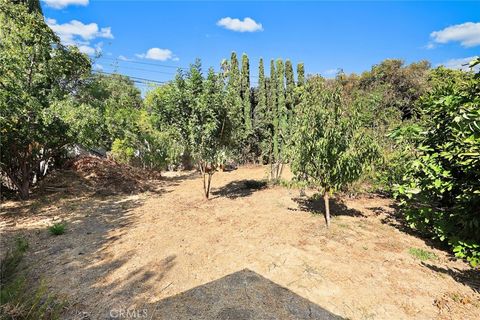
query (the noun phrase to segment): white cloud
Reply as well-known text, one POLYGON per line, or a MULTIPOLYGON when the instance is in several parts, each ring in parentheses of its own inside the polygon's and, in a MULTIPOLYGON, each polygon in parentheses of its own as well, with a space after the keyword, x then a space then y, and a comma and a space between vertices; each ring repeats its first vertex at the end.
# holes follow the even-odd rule
POLYGON ((134 59, 131 59, 125 56, 121 55, 117 57, 119 58, 118 59, 122 61, 131 61, 134 59))
POLYGON ((96 52, 95 48, 92 47, 87 45, 78 45, 78 47, 79 51, 88 55, 94 55, 96 52))
POLYGON ((89 0, 43 0, 44 3, 49 7, 56 9, 61 9, 66 7, 70 5, 77 5, 86 6, 89 4, 89 0))
POLYGON ((108 38, 112 39, 114 38, 110 27, 99 28, 96 23, 85 24, 79 21, 75 20, 62 24, 58 24, 56 20, 48 18, 47 23, 52 30, 58 35, 65 44, 70 44, 75 43, 75 38, 80 38, 86 41, 91 40, 97 38, 108 38))
POLYGON ((243 21, 236 18, 226 17, 221 19, 217 22, 217 25, 226 29, 239 32, 248 32, 263 31, 263 27, 261 23, 258 23, 254 20, 248 17, 244 18, 243 21))
POLYGON ((466 23, 455 25, 450 26, 442 30, 432 32, 430 35, 434 42, 438 43, 443 44, 450 42, 460 42, 462 46, 467 47, 472 47, 480 45, 480 22, 476 23, 470 22, 466 22, 466 23))
POLYGON ((168 49, 154 48, 150 48, 146 53, 138 54, 136 54, 137 57, 142 58, 156 60, 162 61, 171 60, 178 61, 178 58, 174 56, 172 51, 168 49))
POLYGON ((93 65, 93 69, 96 70, 100 71, 104 70, 104 69, 103 65, 97 63, 93 65))
MULTIPOLYGON (((450 69, 454 69, 468 71, 470 70, 469 63, 471 61, 475 58, 477 57, 473 56, 471 57, 461 58, 455 59, 451 59, 445 62, 435 65, 438 66, 443 66, 450 69)), ((478 71, 479 70, 479 66, 477 65, 474 69, 478 71)))
POLYGON ((85 24, 79 21, 75 20, 59 25, 55 19, 47 18, 46 21, 49 26, 60 38, 64 45, 75 45, 79 47, 80 51, 90 55, 94 54, 97 51, 101 51, 102 43, 95 44, 95 48, 90 44, 92 40, 99 38, 104 38, 113 39, 114 37, 110 27, 99 28, 96 23, 85 24))

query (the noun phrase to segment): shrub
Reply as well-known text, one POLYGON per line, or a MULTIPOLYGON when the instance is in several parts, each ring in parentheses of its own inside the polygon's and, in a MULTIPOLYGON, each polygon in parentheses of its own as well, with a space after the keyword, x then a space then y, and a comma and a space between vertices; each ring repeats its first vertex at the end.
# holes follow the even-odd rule
POLYGON ((418 154, 417 159, 410 163, 410 169, 403 183, 397 187, 396 193, 402 200, 403 211, 410 226, 452 246, 456 257, 465 258, 474 266, 480 264, 480 211, 480 91, 480 75, 438 68, 432 75, 433 90, 421 99, 423 112, 425 116, 425 127, 416 146, 418 154))

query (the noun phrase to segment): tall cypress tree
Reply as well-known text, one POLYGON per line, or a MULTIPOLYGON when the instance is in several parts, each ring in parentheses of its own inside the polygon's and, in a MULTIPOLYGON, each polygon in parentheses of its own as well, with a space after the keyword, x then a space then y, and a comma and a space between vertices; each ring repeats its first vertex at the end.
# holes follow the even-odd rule
POLYGON ((277 107, 278 129, 278 141, 281 142, 284 138, 286 133, 287 123, 287 114, 285 96, 285 81, 284 83, 285 75, 284 64, 282 60, 278 59, 276 63, 277 87, 276 93, 277 95, 277 107))
POLYGON ((241 85, 240 92, 242 100, 245 128, 247 135, 251 131, 252 127, 251 114, 250 88, 250 78, 249 61, 248 56, 244 53, 242 56, 242 62, 241 85))
POLYGON ((286 60, 285 65, 286 88, 286 106, 288 110, 292 110, 294 105, 294 94, 295 84, 292 64, 290 60, 286 60))
POLYGON ((274 163, 277 157, 278 151, 278 144, 274 141, 277 141, 278 124, 277 103, 277 78, 275 65, 275 61, 272 59, 270 63, 270 82, 268 100, 268 108, 270 117, 271 127, 271 152, 272 152, 271 156, 270 163, 274 163))
POLYGON ((297 85, 299 86, 303 86, 305 83, 304 63, 298 63, 297 68, 297 85))
POLYGON ((256 92, 256 96, 257 104, 255 107, 254 112, 255 115, 254 120, 255 129, 259 139, 260 144, 261 158, 262 163, 265 159, 269 159, 270 151, 270 144, 269 119, 267 101, 268 88, 267 87, 267 79, 265 79, 264 62, 262 57, 259 62, 259 77, 258 88, 256 92))
POLYGON ((240 94, 240 75, 238 61, 236 53, 232 52, 230 61, 229 66, 228 74, 227 95, 227 99, 229 108, 229 116, 231 120, 233 128, 232 141, 234 144, 239 143, 242 138, 243 134, 242 125, 242 100, 240 94))
POLYGON ((271 177, 276 180, 280 178, 282 172, 284 160, 284 149, 287 132, 287 113, 285 101, 285 73, 283 61, 279 58, 276 63, 276 77, 275 81, 276 93, 276 104, 274 109, 273 124, 273 160, 271 170, 271 177))

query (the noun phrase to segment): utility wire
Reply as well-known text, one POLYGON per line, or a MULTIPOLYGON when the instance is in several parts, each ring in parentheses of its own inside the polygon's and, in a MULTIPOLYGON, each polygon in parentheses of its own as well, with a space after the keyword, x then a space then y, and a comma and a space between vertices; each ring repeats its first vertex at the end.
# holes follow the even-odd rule
MULTIPOLYGON (((117 62, 118 63, 124 63, 122 62, 136 64, 153 66, 167 68, 171 68, 179 70, 189 70, 190 68, 188 67, 174 66, 162 64, 133 60, 124 60, 117 58, 103 57, 98 58, 100 59, 104 59, 117 62)), ((153 72, 154 70, 139 69, 137 70, 144 71, 148 71, 153 72)), ((251 78, 258 78, 258 76, 254 75, 250 75, 251 78)), ((131 68, 132 67, 128 67, 120 66, 119 64, 119 67, 127 68, 131 68)), ((172 75, 175 73, 171 73, 172 75)))
POLYGON ((92 71, 95 73, 109 75, 119 75, 124 76, 130 79, 135 82, 141 81, 145 82, 149 82, 153 83, 162 84, 168 83, 170 81, 161 81, 149 79, 138 77, 126 75, 118 73, 113 73, 101 71, 92 71))

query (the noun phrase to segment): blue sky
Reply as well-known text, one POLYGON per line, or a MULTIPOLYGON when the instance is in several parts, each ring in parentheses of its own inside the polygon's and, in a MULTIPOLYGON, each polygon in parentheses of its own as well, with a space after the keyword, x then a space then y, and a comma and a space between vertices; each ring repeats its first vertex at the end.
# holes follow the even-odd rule
POLYGON ((470 57, 480 54, 480 2, 416 2, 412 1, 380 2, 309 1, 305 2, 251 2, 191 2, 90 0, 44 0, 42 4, 46 20, 66 44, 76 44, 86 53, 101 52, 102 56, 96 60, 96 67, 108 72, 115 70, 126 75, 164 81, 171 79, 176 67, 186 67, 198 57, 205 67, 213 66, 217 70, 221 60, 230 56, 231 51, 236 51, 239 56, 244 52, 250 56, 252 82, 255 83, 259 58, 263 57, 267 62, 272 58, 290 58, 293 63, 304 62, 307 74, 318 73, 331 77, 341 67, 346 73, 368 71, 372 65, 388 58, 400 58, 408 63, 424 59, 429 60, 433 66, 441 63, 456 68, 470 57))

